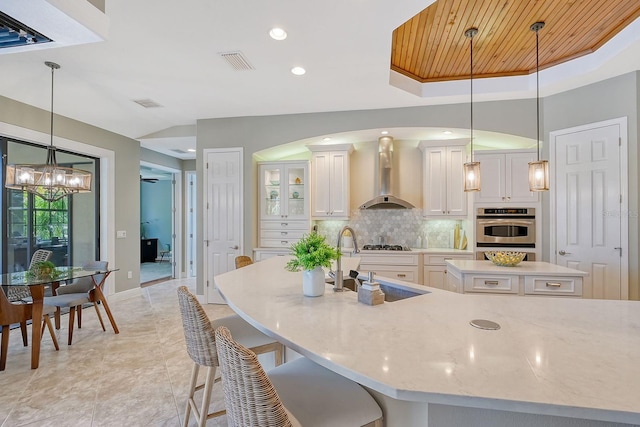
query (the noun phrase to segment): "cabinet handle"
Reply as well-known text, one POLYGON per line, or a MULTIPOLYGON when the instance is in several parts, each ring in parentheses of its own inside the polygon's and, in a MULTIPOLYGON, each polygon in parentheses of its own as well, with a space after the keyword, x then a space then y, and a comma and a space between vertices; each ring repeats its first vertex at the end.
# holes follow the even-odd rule
POLYGON ((283 226, 288 226, 288 223, 281 223, 281 226, 285 227, 283 226))
POLYGON ((444 260, 451 260, 454 258, 449 257, 445 257, 444 260))
POLYGON ((289 242, 285 241, 281 241, 282 246, 283 245, 285 245, 289 242))
POLYGON ((285 236, 289 233, 287 232, 281 232, 282 237, 283 236, 285 236))
POLYGON ((498 285, 500 283, 497 281, 489 280, 485 280, 484 283, 485 285, 494 286, 498 285))
POLYGON ((445 211, 442 211, 443 214, 445 214, 445 211))
POLYGON ((406 277, 406 274, 397 274, 397 277, 401 277, 402 278, 406 277))
POLYGON ((553 282, 546 282, 546 286, 549 287, 561 287, 561 283, 553 282))

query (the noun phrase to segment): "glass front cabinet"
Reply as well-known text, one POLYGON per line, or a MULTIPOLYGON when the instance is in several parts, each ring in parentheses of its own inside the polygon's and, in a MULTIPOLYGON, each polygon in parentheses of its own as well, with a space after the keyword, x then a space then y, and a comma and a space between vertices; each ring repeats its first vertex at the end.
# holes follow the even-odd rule
POLYGON ((309 218, 308 161, 287 161, 283 162, 264 162, 259 164, 260 208, 260 220, 280 220, 284 219, 295 220, 304 220, 309 218))

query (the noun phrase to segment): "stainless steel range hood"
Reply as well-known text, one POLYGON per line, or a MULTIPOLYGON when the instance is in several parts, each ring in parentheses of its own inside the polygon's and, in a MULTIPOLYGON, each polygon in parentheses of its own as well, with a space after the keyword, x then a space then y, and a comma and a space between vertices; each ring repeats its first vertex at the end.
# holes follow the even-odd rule
POLYGON ((384 136, 379 138, 379 161, 377 178, 379 186, 379 195, 361 205, 360 209, 411 209, 415 207, 412 204, 391 194, 391 178, 393 159, 393 137, 389 136, 384 136))

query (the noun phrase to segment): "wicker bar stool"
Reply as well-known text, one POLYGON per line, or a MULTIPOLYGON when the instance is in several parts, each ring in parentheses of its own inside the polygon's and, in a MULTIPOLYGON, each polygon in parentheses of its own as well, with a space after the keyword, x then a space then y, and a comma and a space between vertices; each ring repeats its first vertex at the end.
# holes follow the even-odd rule
POLYGON ((253 261, 251 257, 243 255, 235 257, 235 265, 236 269, 240 268, 253 264, 253 261))
POLYGON ((216 327, 224 326, 237 333, 244 343, 258 354, 274 352, 276 367, 283 362, 284 349, 283 345, 260 332, 237 315, 229 316, 210 322, 206 313, 195 296, 190 292, 186 286, 180 286, 177 291, 182 319, 187 351, 194 363, 191 374, 190 385, 183 426, 188 427, 190 413, 192 409, 199 427, 205 426, 208 419, 225 414, 225 410, 208 413, 213 383, 220 381, 215 376, 218 361, 214 331, 216 327), (205 383, 201 385, 197 385, 198 376, 200 365, 207 368, 205 383), (199 408, 194 398, 195 392, 204 388, 202 400, 199 408))
POLYGON ((278 427, 303 426, 308 427, 360 426, 381 427, 383 419, 382 410, 368 392, 358 384, 339 375, 303 357, 272 369, 267 374, 262 368, 255 353, 235 341, 228 328, 218 327, 215 333, 216 344, 222 377, 227 415, 231 425, 239 426, 278 427))

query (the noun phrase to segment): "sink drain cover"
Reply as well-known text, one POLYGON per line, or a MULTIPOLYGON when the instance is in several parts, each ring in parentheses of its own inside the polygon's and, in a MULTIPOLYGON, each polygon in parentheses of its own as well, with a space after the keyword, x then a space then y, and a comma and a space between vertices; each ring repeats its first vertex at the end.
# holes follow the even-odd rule
POLYGON ((500 325, 497 323, 489 320, 481 319, 475 319, 471 321, 470 320, 470 324, 475 327, 480 329, 489 330, 496 330, 500 329, 500 325))

